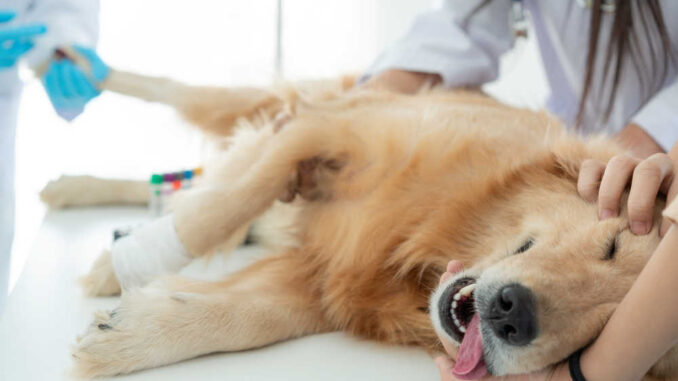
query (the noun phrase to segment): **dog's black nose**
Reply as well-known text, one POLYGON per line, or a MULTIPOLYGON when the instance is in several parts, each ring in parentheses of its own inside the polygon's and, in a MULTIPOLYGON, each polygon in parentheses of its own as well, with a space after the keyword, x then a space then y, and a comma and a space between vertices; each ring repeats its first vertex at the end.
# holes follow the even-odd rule
POLYGON ((529 344, 537 335, 537 324, 536 320, 533 295, 529 289, 517 284, 513 284, 504 287, 497 293, 490 307, 487 316, 487 320, 495 333, 499 338, 512 345, 520 346, 529 344))

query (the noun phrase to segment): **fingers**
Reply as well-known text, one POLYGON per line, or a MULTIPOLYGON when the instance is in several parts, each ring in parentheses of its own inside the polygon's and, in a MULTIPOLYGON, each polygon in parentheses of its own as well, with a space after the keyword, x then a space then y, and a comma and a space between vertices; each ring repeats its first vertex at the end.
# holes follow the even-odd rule
POLYGON ((88 101, 97 96, 100 92, 93 86, 91 82, 79 68, 69 61, 63 60, 51 62, 46 73, 43 77, 45 88, 53 105, 58 112, 80 112, 88 101))
POLYGON ((31 49, 35 45, 31 41, 27 41, 13 42, 8 49, 0 49, 0 57, 4 59, 16 59, 31 49))
POLYGON ((71 67, 68 63, 63 61, 59 61, 57 65, 57 69, 58 73, 57 78, 57 82, 60 87, 63 94, 65 98, 72 98, 76 96, 77 92, 75 86, 71 77, 72 73, 71 67))
POLYGON ((446 281, 455 274, 462 270, 463 266, 461 262, 456 260, 451 260, 448 264, 446 268, 446 272, 442 274, 442 275, 439 282, 440 285, 446 281))
POLYGON ((54 61, 49 64, 48 70, 44 76, 44 85, 49 97, 55 108, 62 108, 65 106, 63 103, 64 96, 60 87, 58 83, 58 68, 59 62, 54 61))
MULTIPOLYGON (((678 195, 678 179, 674 176, 672 183, 667 193, 667 205, 674 200, 675 200, 678 195)), ((660 227, 660 236, 663 238, 673 223, 667 218, 663 218, 660 227)))
POLYGON ((79 54, 85 57, 86 59, 92 63, 96 63, 101 62, 100 58, 98 56, 92 49, 85 47, 81 45, 73 45, 73 47, 76 51, 79 54))
MULTIPOLYGON (((614 156, 606 165, 598 160, 588 160, 582 163, 577 185, 578 191, 582 197, 588 201, 598 200, 598 213, 601 220, 618 216, 622 194, 627 184, 631 183, 628 201, 629 226, 633 233, 639 235, 647 234, 652 228, 656 198, 659 192, 666 193, 669 201, 673 199, 678 191, 678 185, 674 185, 674 165, 670 157, 663 153, 657 153, 642 161, 627 155, 614 156)), ((665 233, 669 225, 668 221, 663 221, 660 230, 660 234, 665 233)))
POLYGON ((0 58, 0 69, 4 68, 8 68, 14 66, 16 62, 16 60, 14 59, 4 58, 0 58))
POLYGON ((90 69, 93 79, 97 81, 97 83, 105 80, 110 72, 110 68, 105 64, 94 50, 80 45, 74 45, 73 47, 76 51, 79 54, 86 58, 90 64, 90 69))
POLYGON ((46 25, 38 24, 31 24, 3 30, 0 31, 0 42, 2 42, 10 40, 14 40, 33 37, 46 33, 47 29, 46 25))
POLYGON ((620 155, 612 158, 608 163, 603 175, 598 195, 598 212, 600 220, 616 217, 618 214, 620 202, 623 191, 628 183, 639 160, 625 155, 620 155))
POLYGON ((2 23, 7 22, 11 20, 16 16, 16 12, 11 10, 0 10, 0 23, 2 23))
POLYGON ((591 202, 595 202, 598 196, 598 192, 602 177, 605 171, 605 164, 601 161, 593 159, 588 159, 583 162, 580 169, 577 186, 579 194, 587 201, 591 202))
POLYGON ((451 359, 445 356, 439 356, 435 358, 435 363, 440 373, 441 381, 455 381, 457 380, 454 376, 452 372, 453 368, 454 368, 455 364, 451 359))
POLYGON ((447 268, 447 272, 449 272, 453 274, 455 274, 463 270, 463 265, 460 261, 456 260, 452 260, 448 263, 447 268))
POLYGON ((99 91, 95 88, 80 69, 72 63, 67 61, 65 64, 67 67, 67 74, 66 78, 68 82, 70 82, 77 95, 78 96, 86 100, 88 100, 98 95, 99 91))
POLYGON ((445 338, 443 337, 439 337, 443 346, 445 349, 445 351, 450 359, 456 359, 458 354, 458 347, 454 345, 445 338))
POLYGON ((14 66, 19 58, 28 51, 33 48, 34 44, 30 40, 26 40, 18 42, 17 41, 9 40, 10 41, 0 42, 0 68, 9 68, 14 66))
POLYGON ((666 193, 673 179, 673 163, 667 154, 659 153, 651 156, 647 159, 638 164, 633 172, 633 180, 628 201, 628 211, 631 231, 635 234, 640 235, 646 234, 651 230, 654 213, 655 201, 660 190, 666 193))
POLYGON ((82 72, 77 68, 73 65, 68 65, 69 81, 71 82, 76 94, 80 97, 88 97, 91 90, 89 83, 82 72))

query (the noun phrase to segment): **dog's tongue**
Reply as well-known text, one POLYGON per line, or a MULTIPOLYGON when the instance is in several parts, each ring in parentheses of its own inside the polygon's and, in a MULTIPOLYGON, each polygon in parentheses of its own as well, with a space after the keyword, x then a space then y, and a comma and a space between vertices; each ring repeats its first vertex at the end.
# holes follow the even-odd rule
POLYGON ((460 347, 458 353, 455 367, 453 369, 453 374, 458 378, 464 380, 473 380, 482 378, 488 373, 483 358, 483 347, 480 330, 480 319, 478 314, 476 313, 467 327, 467 330, 460 347))

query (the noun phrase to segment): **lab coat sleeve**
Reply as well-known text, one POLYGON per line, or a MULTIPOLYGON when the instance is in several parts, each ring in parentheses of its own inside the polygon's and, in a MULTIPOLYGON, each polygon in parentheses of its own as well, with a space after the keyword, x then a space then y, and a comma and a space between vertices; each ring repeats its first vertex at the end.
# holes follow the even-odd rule
POLYGON ((662 148, 668 152, 678 141, 678 81, 675 81, 657 94, 646 103, 632 118, 632 122, 643 128, 662 148))
POLYGON ((471 17, 465 25, 466 18, 481 1, 475 0, 445 0, 440 8, 422 14, 416 18, 408 33, 396 43, 381 54, 360 80, 364 80, 387 69, 396 69, 437 74, 442 77, 444 85, 449 87, 468 86, 476 86, 493 80, 498 76, 500 56, 512 47, 514 39, 509 19, 511 6, 511 0, 493 0, 471 17))
POLYGON ((34 6, 26 13, 25 22, 38 22, 46 24, 48 29, 47 33, 36 40, 36 45, 25 57, 29 67, 36 67, 46 61, 51 55, 57 46, 77 44, 89 47, 94 47, 98 39, 99 21, 99 0, 34 0, 34 6))

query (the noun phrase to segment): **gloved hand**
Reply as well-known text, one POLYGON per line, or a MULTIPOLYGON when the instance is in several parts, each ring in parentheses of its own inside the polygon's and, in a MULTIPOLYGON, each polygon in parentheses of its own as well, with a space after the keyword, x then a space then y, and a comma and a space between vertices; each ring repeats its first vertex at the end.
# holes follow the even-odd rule
MULTIPOLYGON (((0 71, 13 67, 21 56, 29 51, 34 45, 33 39, 37 36, 44 34, 47 30, 46 26, 42 24, 29 24, 29 25, 7 28, 0 28, 0 71)), ((0 24, 5 23, 13 19, 16 15, 15 11, 5 10, 0 10, 0 24)))
POLYGON ((94 50, 77 45, 72 48, 89 62, 90 70, 87 74, 74 63, 67 59, 60 59, 51 61, 43 77, 43 82, 50 100, 58 115, 66 120, 71 121, 81 113, 88 102, 100 94, 97 86, 106 79, 110 71, 109 67, 101 60, 94 50))

